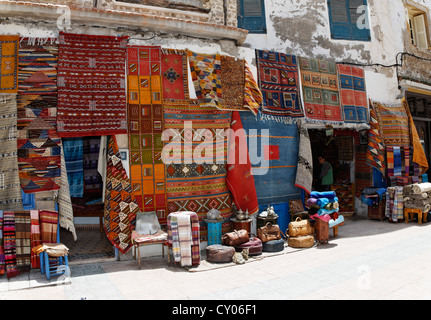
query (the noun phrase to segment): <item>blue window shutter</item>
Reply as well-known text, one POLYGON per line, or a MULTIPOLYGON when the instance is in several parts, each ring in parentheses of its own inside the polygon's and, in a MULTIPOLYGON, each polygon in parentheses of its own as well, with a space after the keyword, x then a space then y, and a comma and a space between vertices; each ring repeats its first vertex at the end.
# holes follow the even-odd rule
POLYGON ((266 22, 265 15, 264 0, 238 0, 238 27, 248 30, 251 33, 266 33, 266 22))
POLYGON ((348 11, 349 5, 348 0, 328 0, 329 20, 330 20, 331 36, 334 39, 350 39, 351 35, 350 28, 351 23, 349 18, 348 11))
POLYGON ((334 39, 354 40, 363 41, 369 41, 371 40, 369 28, 359 29, 357 23, 358 21, 364 13, 361 10, 359 14, 357 11, 359 6, 363 5, 367 6, 367 0, 328 0, 329 22, 330 20, 331 38, 334 39))

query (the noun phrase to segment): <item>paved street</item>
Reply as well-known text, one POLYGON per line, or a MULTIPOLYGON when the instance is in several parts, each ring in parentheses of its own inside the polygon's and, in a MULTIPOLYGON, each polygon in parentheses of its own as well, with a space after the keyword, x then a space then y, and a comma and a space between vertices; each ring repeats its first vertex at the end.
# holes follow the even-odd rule
POLYGON ((255 261, 250 260, 243 265, 237 265, 204 271, 191 272, 178 266, 168 265, 167 258, 142 259, 140 271, 136 261, 118 261, 88 265, 75 265, 71 267, 72 277, 63 284, 55 285, 56 281, 52 281, 50 285, 41 277, 33 279, 25 278, 6 280, 1 278, 0 287, 0 299, 34 299, 87 300, 110 299, 121 300, 127 299, 206 300, 250 300, 299 299, 304 300, 323 299, 327 300, 338 299, 346 300, 355 299, 390 300, 401 299, 431 299, 431 223, 420 225, 415 222, 394 224, 387 222, 360 220, 354 220, 347 218, 346 225, 340 228, 338 239, 330 238, 330 243, 304 250, 294 250, 255 261))

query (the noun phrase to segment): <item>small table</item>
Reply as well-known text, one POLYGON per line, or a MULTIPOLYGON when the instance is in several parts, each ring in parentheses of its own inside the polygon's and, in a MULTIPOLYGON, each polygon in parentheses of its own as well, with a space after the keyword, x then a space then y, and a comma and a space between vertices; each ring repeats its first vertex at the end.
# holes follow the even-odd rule
POLYGON ((405 208, 404 211, 405 223, 408 223, 410 219, 413 219, 414 214, 417 214, 418 216, 418 224, 422 224, 422 222, 426 223, 427 221, 427 213, 422 213, 424 212, 420 209, 409 208, 405 208))
POLYGON ((251 218, 243 220, 239 220, 235 218, 231 218, 232 223, 233 221, 233 226, 235 230, 241 230, 243 229, 247 231, 250 236, 251 230, 251 224, 252 220, 251 218))
POLYGON ((218 244, 222 245, 222 224, 224 221, 224 219, 219 220, 215 219, 214 220, 208 219, 203 219, 204 222, 207 223, 208 228, 207 232, 208 242, 208 246, 218 244))

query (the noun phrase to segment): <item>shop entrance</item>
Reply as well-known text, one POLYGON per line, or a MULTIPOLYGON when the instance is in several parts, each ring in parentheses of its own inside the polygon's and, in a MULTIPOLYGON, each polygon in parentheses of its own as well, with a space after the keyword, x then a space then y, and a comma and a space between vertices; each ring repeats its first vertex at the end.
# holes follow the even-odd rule
MULTIPOLYGON (((406 96, 407 101, 420 139, 429 163, 431 158, 431 148, 430 144, 431 140, 431 94, 429 95, 423 93, 419 93, 407 91, 406 96)), ((430 169, 426 173, 430 176, 430 169)))
POLYGON ((339 199, 340 209, 340 213, 346 216, 350 216, 354 214, 355 189, 354 188, 354 164, 355 148, 360 148, 360 143, 357 147, 355 141, 358 141, 359 134, 351 130, 335 130, 333 129, 319 130, 309 130, 313 159, 313 190, 320 190, 320 181, 318 179, 321 167, 318 160, 319 156, 324 156, 326 160, 330 163, 333 169, 333 177, 334 183, 331 189, 336 192, 339 199))
MULTIPOLYGON (((83 263, 103 259, 101 260, 115 258, 114 248, 106 236, 103 226, 104 203, 103 198, 103 181, 97 169, 99 159, 100 137, 85 137, 78 140, 76 146, 70 149, 65 148, 66 168, 68 169, 69 181, 71 192, 71 198, 74 216, 74 223, 77 237, 77 241, 74 240, 72 233, 65 229, 61 229, 60 237, 62 243, 66 245, 69 249, 69 259, 71 263, 83 263), (72 152, 69 158, 66 152, 72 152)), ((75 143, 73 139, 72 144, 75 143)))

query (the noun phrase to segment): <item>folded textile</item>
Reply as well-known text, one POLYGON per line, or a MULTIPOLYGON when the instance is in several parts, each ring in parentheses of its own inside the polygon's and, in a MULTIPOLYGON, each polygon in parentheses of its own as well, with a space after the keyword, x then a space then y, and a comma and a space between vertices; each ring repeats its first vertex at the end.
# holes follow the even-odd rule
POLYGON ((316 198, 318 199, 323 198, 327 198, 331 200, 333 200, 336 196, 336 192, 332 191, 323 192, 319 192, 313 191, 310 195, 311 198, 316 198))
POLYGON ((49 243, 47 244, 45 243, 32 248, 32 251, 37 254, 39 254, 43 252, 46 252, 49 256, 56 257, 61 257, 68 254, 69 250, 64 244, 60 243, 49 243))

